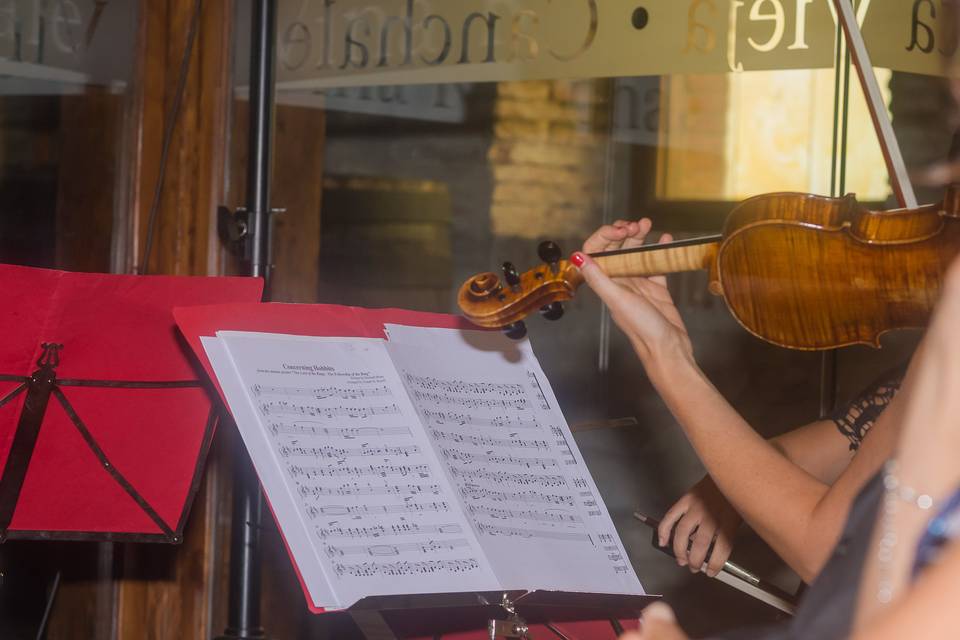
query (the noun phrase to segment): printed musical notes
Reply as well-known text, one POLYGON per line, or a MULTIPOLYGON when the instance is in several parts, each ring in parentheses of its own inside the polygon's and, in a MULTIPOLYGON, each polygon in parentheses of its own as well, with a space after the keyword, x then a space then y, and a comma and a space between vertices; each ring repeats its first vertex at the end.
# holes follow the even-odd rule
POLYGON ((372 438, 390 436, 411 436, 412 434, 409 427, 398 427, 388 428, 366 427, 333 428, 316 426, 308 422, 295 422, 291 424, 273 422, 268 426, 273 436, 286 435, 322 436, 332 438, 339 438, 351 440, 365 438, 372 438))
POLYGON ((312 486, 299 484, 296 490, 298 494, 304 498, 310 497, 316 499, 326 496, 405 496, 440 495, 444 491, 440 484, 423 485, 419 484, 374 485, 370 484, 347 483, 336 486, 312 486))
MULTIPOLYGON (((404 502, 399 504, 363 505, 326 505, 320 506, 308 505, 306 509, 311 518, 356 515, 371 515, 378 516, 384 514, 409 514, 425 512, 445 512, 450 511, 451 507, 449 503, 444 501, 422 502, 404 502)), ((427 493, 418 487, 414 494, 427 493)))
POLYGON ((453 551, 471 546, 469 541, 463 538, 442 541, 434 540, 397 544, 363 545, 349 545, 345 546, 329 545, 324 549, 328 556, 335 557, 341 557, 349 555, 365 555, 379 557, 399 556, 409 552, 413 552, 428 555, 444 551, 453 551))
POLYGON ((297 387, 267 386, 256 384, 251 387, 254 396, 310 397, 319 400, 334 397, 342 399, 355 399, 388 397, 393 395, 390 389, 385 386, 381 386, 370 388, 357 387, 331 386, 311 388, 297 387))
POLYGON ((443 441, 472 444, 476 447, 485 447, 515 449, 533 449, 548 450, 552 447, 547 440, 525 440, 517 438, 499 438, 455 432, 451 432, 434 429, 431 431, 434 441, 443 441))
POLYGON ((501 384, 485 382, 469 382, 462 380, 450 380, 429 376, 421 376, 405 373, 404 379, 411 385, 427 391, 441 392, 448 394, 479 395, 487 395, 507 397, 522 396, 526 393, 520 384, 501 384))
POLYGON ((586 542, 590 543, 591 539, 589 535, 585 533, 530 529, 528 528, 497 526, 484 523, 478 525, 482 532, 495 536, 502 536, 526 538, 540 538, 544 539, 586 542))
POLYGON ((541 522, 574 523, 580 523, 584 521, 579 515, 561 511, 523 509, 519 510, 484 506, 477 506, 471 504, 466 507, 470 513, 488 515, 494 518, 506 520, 529 520, 541 522))
POLYGON ((415 390, 414 395, 417 399, 442 404, 450 404, 467 409, 476 409, 480 408, 491 409, 526 409, 529 401, 524 397, 505 399, 507 398, 475 398, 433 393, 415 390))
POLYGON ((475 571, 480 568, 480 564, 474 557, 469 559, 443 560, 412 562, 407 561, 388 563, 367 562, 356 564, 346 564, 338 563, 333 566, 338 576, 348 575, 367 578, 381 576, 408 576, 439 573, 444 572, 458 574, 475 571))
POLYGON ((464 484, 459 489, 460 493, 464 498, 474 500, 483 500, 487 499, 497 502, 514 502, 534 504, 542 504, 563 505, 572 507, 576 505, 574 496, 567 494, 554 494, 531 490, 523 491, 505 491, 483 488, 476 485, 464 484))
POLYGON ((395 536, 426 534, 459 534, 464 531, 459 524, 453 523, 430 525, 424 525, 403 522, 389 526, 381 525, 358 527, 337 527, 327 528, 318 526, 315 531, 319 537, 325 540, 332 537, 341 538, 379 538, 390 535, 395 536))
POLYGON ((632 592, 639 588, 614 530, 539 366, 524 347, 507 359, 495 351, 476 352, 469 341, 449 339, 425 329, 390 329, 396 343, 365 339, 318 339, 247 334, 219 334, 230 361, 214 365, 305 583, 312 592, 324 594, 318 606, 347 607, 364 596, 473 590, 492 591, 530 587, 557 590, 632 592), (423 330, 421 345, 406 344, 404 340, 423 330))
POLYGON ((499 464, 529 468, 540 468, 545 469, 558 466, 557 460, 551 458, 521 457, 509 455, 477 454, 451 448, 440 450, 444 458, 468 463, 499 464))
POLYGON ((417 414, 409 403, 408 395, 381 342, 319 342, 276 340, 265 342, 257 359, 244 367, 242 352, 237 365, 246 371, 245 392, 262 426, 262 433, 304 524, 313 558, 318 558, 331 587, 345 605, 380 588, 392 593, 452 591, 463 587, 450 581, 452 577, 473 579, 472 588, 491 589, 498 585, 476 537, 468 523, 417 414))
POLYGON ((349 448, 328 446, 310 447, 299 445, 281 445, 278 449, 280 456, 284 458, 296 457, 342 459, 353 457, 407 457, 420 453, 420 447, 414 445, 406 446, 396 446, 374 445, 365 444, 359 447, 349 448))
POLYGON ((401 412, 397 404, 383 406, 351 407, 346 406, 326 407, 304 404, 283 400, 271 400, 260 403, 260 410, 264 416, 303 416, 320 417, 329 419, 342 417, 357 419, 365 419, 376 416, 391 415, 396 415, 401 412))
MULTIPOLYGON (((472 362, 462 339, 435 330, 429 343, 407 328, 390 326, 390 337, 401 344, 391 346, 391 355, 399 367, 408 392, 459 495, 471 525, 500 578, 522 583, 526 567, 537 566, 542 583, 558 589, 569 588, 584 590, 587 583, 600 590, 626 579, 618 571, 626 554, 603 549, 596 542, 600 533, 616 532, 594 490, 545 377, 529 351, 522 346, 509 358, 492 356, 472 362), (572 574, 567 565, 571 562, 579 568, 572 574), (428 348, 432 357, 423 356, 428 348), (562 555, 564 563, 555 562, 562 555)), ((493 339, 483 339, 489 350, 493 339)))
POLYGON ((453 475, 468 482, 484 482, 499 485, 506 483, 511 483, 524 486, 562 487, 567 485, 567 480, 563 475, 555 474, 514 473, 502 471, 468 470, 455 467, 450 470, 453 475))
POLYGON ((424 409, 423 413, 429 424, 440 426, 450 424, 461 426, 476 426, 515 429, 540 429, 540 424, 535 420, 516 419, 509 416, 495 416, 486 418, 464 413, 440 411, 424 409))
POLYGON ((289 472, 292 477, 306 479, 375 476, 383 477, 396 476, 405 477, 413 475, 423 478, 429 478, 431 474, 430 465, 425 464, 415 465, 388 465, 345 466, 333 464, 324 467, 314 466, 301 466, 293 465, 289 467, 289 472))

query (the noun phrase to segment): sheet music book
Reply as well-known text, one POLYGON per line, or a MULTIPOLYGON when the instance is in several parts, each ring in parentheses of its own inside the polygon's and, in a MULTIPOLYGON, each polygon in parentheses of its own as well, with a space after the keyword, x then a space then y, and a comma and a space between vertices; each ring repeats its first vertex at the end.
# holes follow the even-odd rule
POLYGON ((314 609, 343 609, 368 596, 504 590, 541 590, 643 595, 641 586, 529 342, 512 342, 494 333, 387 325, 388 338, 332 338, 222 331, 201 340, 235 418, 314 609))

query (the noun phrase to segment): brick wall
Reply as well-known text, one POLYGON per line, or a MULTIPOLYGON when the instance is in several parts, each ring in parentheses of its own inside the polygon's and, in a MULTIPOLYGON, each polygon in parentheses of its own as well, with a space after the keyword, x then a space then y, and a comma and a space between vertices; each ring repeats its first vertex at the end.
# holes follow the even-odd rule
POLYGON ((596 226, 603 203, 604 181, 604 159, 607 151, 609 83, 604 81, 531 81, 499 84, 495 105, 493 142, 488 155, 493 177, 491 213, 493 232, 498 235, 535 238, 546 232, 558 237, 582 237, 596 226))

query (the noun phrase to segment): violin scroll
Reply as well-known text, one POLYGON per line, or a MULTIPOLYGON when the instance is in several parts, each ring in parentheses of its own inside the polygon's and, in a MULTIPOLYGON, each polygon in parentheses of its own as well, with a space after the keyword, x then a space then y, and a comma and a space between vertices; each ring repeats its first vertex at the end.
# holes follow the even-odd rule
POLYGON ((511 262, 504 263, 502 268, 503 278, 492 272, 480 273, 467 280, 459 290, 458 303, 466 318, 478 326, 489 328, 501 328, 510 338, 519 339, 526 335, 526 328, 523 322, 525 317, 537 311, 547 320, 559 320, 564 314, 562 302, 573 298, 576 290, 583 281, 578 269, 568 261, 562 259, 562 251, 556 243, 550 241, 539 244, 538 255, 544 263, 523 273, 519 273, 511 262))

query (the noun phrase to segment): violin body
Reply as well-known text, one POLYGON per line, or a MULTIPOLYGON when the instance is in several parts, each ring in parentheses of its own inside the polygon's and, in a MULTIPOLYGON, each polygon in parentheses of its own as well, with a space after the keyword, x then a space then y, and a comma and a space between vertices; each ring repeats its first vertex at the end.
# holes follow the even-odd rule
POLYGON ((723 295, 733 316, 746 330, 774 344, 795 349, 820 350, 862 343, 880 347, 880 336, 890 330, 925 327, 938 298, 946 269, 960 251, 960 218, 955 197, 950 208, 935 204, 915 209, 874 212, 861 207, 852 196, 837 199, 799 194, 777 194, 745 200, 728 218, 711 276, 711 291, 723 295))
MULTIPOLYGON (((711 292, 724 297, 733 316, 747 331, 778 346, 804 350, 825 350, 855 344, 880 345, 880 337, 888 331, 926 326, 939 295, 946 269, 960 251, 960 190, 950 187, 943 202, 911 209, 872 212, 858 203, 853 195, 835 198, 796 193, 767 194, 744 201, 729 214, 721 237, 594 254, 592 259, 612 277, 648 276, 700 269, 709 270, 711 292)), ((565 260, 518 275, 506 288, 494 273, 481 274, 465 282, 458 299, 466 317, 482 327, 503 327, 515 324, 538 307, 572 298, 583 277, 565 260)))

